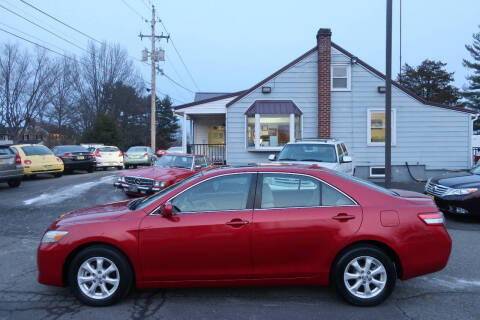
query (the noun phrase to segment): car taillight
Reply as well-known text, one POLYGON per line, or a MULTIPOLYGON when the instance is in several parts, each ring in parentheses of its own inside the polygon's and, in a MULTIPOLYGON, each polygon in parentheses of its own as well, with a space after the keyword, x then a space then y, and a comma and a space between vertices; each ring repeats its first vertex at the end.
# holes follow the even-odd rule
POLYGON ((122 158, 123 154, 120 150, 119 155, 120 158, 121 156, 122 158))
POLYGON ((99 151, 100 150, 96 150, 95 155, 97 157, 101 157, 101 155, 99 151))
POLYGON ((142 156, 147 157, 148 157, 148 153, 146 153, 142 156))
POLYGON ((30 165, 32 163, 31 160, 24 160, 24 164, 26 165, 30 165))
POLYGON ((444 223, 444 217, 442 213, 440 212, 436 212, 438 213, 422 213, 417 216, 426 224, 429 225, 443 225, 444 223))
POLYGON ((128 154, 126 153, 122 155, 125 157, 128 157, 128 154))
POLYGON ((73 156, 70 154, 68 153, 66 153, 62 155, 61 158, 69 159, 73 159, 73 156))
POLYGON ((58 157, 56 157, 57 162, 62 163, 60 162, 64 162, 58 157))
POLYGON ((22 164, 20 155, 18 154, 16 154, 15 161, 15 162, 17 165, 21 165, 22 164))
POLYGON ((92 153, 91 152, 88 156, 89 159, 90 157, 90 159, 95 157, 96 156, 92 153))

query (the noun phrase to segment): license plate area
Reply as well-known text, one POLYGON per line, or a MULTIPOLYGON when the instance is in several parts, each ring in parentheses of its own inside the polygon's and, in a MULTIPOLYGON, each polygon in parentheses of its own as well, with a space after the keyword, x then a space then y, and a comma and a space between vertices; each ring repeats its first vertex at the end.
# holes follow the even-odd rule
POLYGON ((138 192, 138 187, 136 186, 129 186, 128 190, 131 192, 138 192))
POLYGON ((76 159, 79 160, 84 160, 85 158, 85 156, 77 156, 76 159))

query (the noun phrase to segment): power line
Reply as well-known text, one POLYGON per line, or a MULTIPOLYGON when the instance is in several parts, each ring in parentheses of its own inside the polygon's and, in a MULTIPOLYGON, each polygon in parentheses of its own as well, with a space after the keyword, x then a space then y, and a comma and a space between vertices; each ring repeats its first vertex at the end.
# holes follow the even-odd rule
POLYGON ((15 31, 20 32, 20 33, 25 35, 31 38, 35 39, 39 41, 47 44, 60 50, 65 51, 64 49, 46 41, 41 39, 37 37, 27 33, 23 31, 11 26, 4 23, 0 22, 0 25, 2 25, 15 31))
POLYGON ((11 35, 18 38, 35 45, 51 52, 64 57, 72 60, 77 61, 77 60, 64 54, 60 53, 59 52, 42 45, 35 42, 22 37, 13 33, 2 28, 0 28, 0 31, 2 31, 11 35))
POLYGON ((133 12, 139 16, 142 20, 146 20, 143 16, 143 15, 138 12, 138 11, 128 4, 125 0, 121 0, 125 5, 126 6, 133 12))
POLYGON ((36 23, 11 10, 0 4, 0 7, 9 12, 29 22, 34 25, 51 34, 62 40, 63 40, 76 47, 88 53, 88 51, 67 39, 64 38, 55 33, 36 23))
MULTIPOLYGON (((197 91, 201 91, 200 90, 192 75, 190 71, 186 65, 180 53, 177 49, 172 38, 170 38, 170 41, 176 53, 183 65, 189 76, 197 91)), ((166 28, 165 25, 161 19, 160 22, 163 28, 168 35, 169 33, 166 28)))
POLYGON ((56 21, 71 29, 88 38, 98 43, 100 43, 102 42, 81 31, 75 28, 60 20, 44 11, 34 6, 26 1, 22 0, 19 0, 23 3, 38 11, 56 21))
POLYGON ((191 90, 180 84, 176 81, 163 72, 160 73, 173 83, 187 91, 192 92, 190 93, 195 93, 195 92, 191 90))

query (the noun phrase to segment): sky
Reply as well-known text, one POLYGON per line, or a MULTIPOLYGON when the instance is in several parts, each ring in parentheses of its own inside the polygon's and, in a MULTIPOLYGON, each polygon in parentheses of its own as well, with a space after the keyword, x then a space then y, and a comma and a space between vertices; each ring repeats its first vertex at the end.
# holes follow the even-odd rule
MULTIPOLYGON (((318 28, 331 28, 333 41, 384 73, 385 67, 385 52, 386 0, 298 0, 294 1, 276 0, 253 1, 209 0, 196 1, 192 0, 165 1, 159 0, 24 0, 98 40, 121 44, 132 58, 140 59, 142 49, 151 47, 149 40, 140 40, 138 33, 150 34, 150 24, 143 21, 151 18, 151 4, 155 5, 158 17, 162 20, 190 73, 186 71, 171 42, 161 41, 156 46, 166 50, 166 61, 160 66, 168 76, 180 84, 183 88, 174 84, 164 76, 157 76, 157 93, 170 95, 176 105, 193 101, 193 92, 232 92, 249 88, 315 46, 318 28)), ((472 42, 472 34, 480 31, 480 0, 402 0, 402 61, 415 66, 425 59, 440 60, 447 63, 447 71, 455 73, 455 85, 461 87, 466 84, 465 77, 469 71, 462 66, 462 59, 470 57, 464 46, 472 42)), ((51 48, 69 54, 81 54, 82 50, 40 29, 0 7, 0 27, 51 48)), ((69 40, 83 48, 87 47, 88 39, 29 7, 19 0, 0 0, 0 4, 69 40)), ((395 76, 399 70, 399 0, 393 0, 393 61, 392 71, 395 76)), ((0 43, 17 42, 27 48, 32 48, 29 44, 0 31, 0 43)), ((150 67, 135 60, 135 65, 146 81, 150 82, 150 67)), ((157 30, 165 32, 158 23, 157 30)))

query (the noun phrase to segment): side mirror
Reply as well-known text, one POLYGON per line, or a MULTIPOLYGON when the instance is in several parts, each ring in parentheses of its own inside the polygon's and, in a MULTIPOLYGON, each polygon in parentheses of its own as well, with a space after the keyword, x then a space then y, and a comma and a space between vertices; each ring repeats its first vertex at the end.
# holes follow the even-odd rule
POLYGON ((172 202, 168 202, 164 204, 164 207, 162 211, 162 215, 167 218, 172 216, 173 208, 173 207, 171 203, 172 202))
POLYGON ((352 161, 352 157, 350 156, 343 156, 342 163, 351 163, 352 161))
POLYGON ((275 161, 276 157, 275 154, 271 154, 268 156, 268 160, 273 161, 275 161))
POLYGON ((201 165, 195 165, 195 170, 199 170, 203 168, 201 165))

